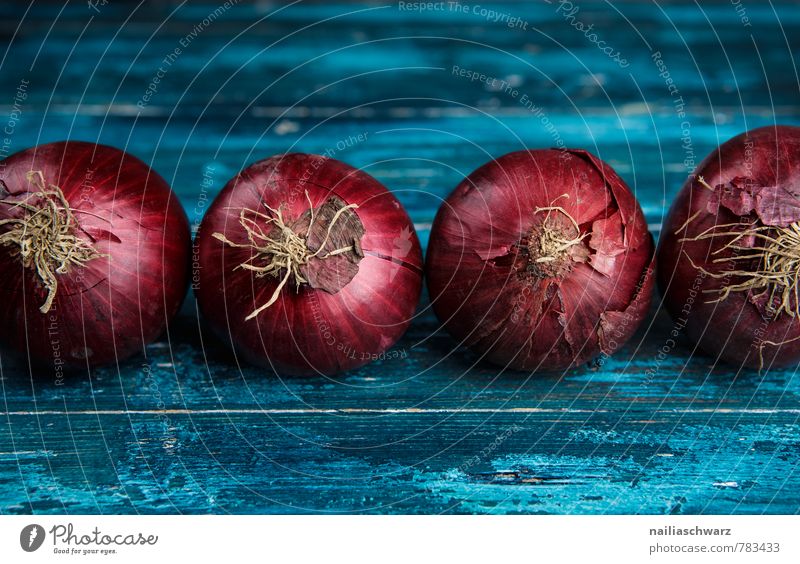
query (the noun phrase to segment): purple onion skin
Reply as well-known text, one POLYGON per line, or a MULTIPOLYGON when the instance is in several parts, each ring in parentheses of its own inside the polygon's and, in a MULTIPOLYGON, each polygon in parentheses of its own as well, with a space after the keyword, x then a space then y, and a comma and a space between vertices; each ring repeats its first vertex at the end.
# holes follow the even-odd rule
MULTIPOLYGON (((72 369, 108 364, 125 359, 141 351, 161 334, 180 306, 188 288, 191 246, 188 220, 177 198, 163 179, 139 159, 112 147, 83 142, 69 141, 42 145, 13 154, 0 163, 0 187, 10 199, 23 199, 26 193, 39 191, 25 179, 28 171, 41 171, 46 181, 61 188, 80 226, 79 236, 95 243, 97 251, 110 256, 96 258, 81 267, 71 267, 66 274, 57 274, 58 285, 53 305, 48 313, 39 312, 48 294, 33 269, 23 267, 19 256, 12 256, 12 248, 0 245, 0 269, 4 278, 0 302, 0 338, 28 356, 34 364, 72 369)), ((20 212, 7 205, 0 205, 0 219, 19 217, 20 212)))
POLYGON ((721 279, 705 276, 691 262, 712 272, 723 272, 729 263, 710 265, 710 259, 733 256, 729 250, 710 256, 731 239, 723 238, 685 241, 716 225, 745 221, 761 226, 785 227, 800 220, 800 127, 770 126, 743 133, 724 143, 707 157, 685 184, 672 205, 660 238, 658 254, 658 278, 665 305, 676 322, 685 323, 686 334, 704 350, 731 364, 755 369, 791 366, 800 362, 800 318, 784 315, 772 316, 752 294, 735 292, 717 303, 708 303, 718 298, 720 289, 737 278, 721 279), (713 190, 709 190, 698 181, 701 176, 713 190), (700 214, 681 229, 693 215, 700 214))
POLYGON ((445 201, 433 223, 425 270, 434 310, 446 329, 458 340, 472 348, 485 359, 508 368, 529 371, 563 370, 584 363, 601 354, 611 354, 630 338, 649 310, 654 282, 652 271, 655 250, 643 214, 632 193, 611 167, 583 150, 535 150, 510 153, 482 166, 466 178, 445 201), (555 205, 563 207, 578 223, 582 234, 589 233, 571 259, 563 263, 566 272, 531 275, 531 255, 526 250, 532 230, 543 221, 536 209, 555 205))
POLYGON ((262 160, 250 166, 228 182, 203 219, 197 238, 200 257, 199 283, 196 293, 202 314, 215 333, 251 363, 271 369, 282 375, 328 375, 356 368, 378 358, 402 336, 414 315, 421 291, 423 267, 421 249, 413 224, 398 200, 382 185, 368 174, 336 160, 310 154, 286 154, 262 160), (355 277, 335 293, 303 284, 298 290, 292 280, 282 289, 278 301, 249 321, 244 318, 269 300, 278 284, 278 279, 270 276, 257 277, 251 272, 236 267, 251 257, 251 250, 228 247, 211 235, 216 232, 237 243, 246 243, 246 235, 239 223, 239 212, 244 208, 266 212, 263 203, 282 211, 284 216, 294 220, 309 209, 306 191, 315 209, 334 195, 345 203, 359 205, 355 212, 366 230, 361 243, 364 254, 355 277))

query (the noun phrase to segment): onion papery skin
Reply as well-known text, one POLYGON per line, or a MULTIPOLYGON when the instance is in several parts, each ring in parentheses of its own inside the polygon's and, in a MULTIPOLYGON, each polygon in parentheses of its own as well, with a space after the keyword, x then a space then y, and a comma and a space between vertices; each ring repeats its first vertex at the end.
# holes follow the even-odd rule
MULTIPOLYGON (((0 245, 0 270, 4 278, 0 301, 0 338, 28 355, 33 364, 53 367, 57 374, 63 369, 78 369, 117 362, 141 352, 146 345, 160 336, 180 307, 187 290, 190 271, 191 238, 187 218, 178 200, 165 180, 138 158, 112 147, 84 142, 68 141, 41 145, 13 154, 0 163, 0 199, 16 202, 30 200, 39 189, 25 177, 32 171, 39 171, 46 183, 60 188, 79 226, 75 235, 94 246, 101 256, 57 275, 57 288, 52 305, 46 313, 39 311, 48 294, 37 272, 24 266, 12 247, 0 245)), ((0 203, 0 220, 20 218, 21 209, 0 203)))
POLYGON ((577 366, 601 354, 611 354, 630 338, 648 311, 653 290, 654 246, 640 207, 626 185, 608 165, 583 150, 548 150, 516 151, 489 162, 470 174, 444 202, 433 224, 426 262, 426 274, 433 308, 446 329, 462 343, 468 345, 484 359, 511 369, 530 371, 555 371, 577 366), (541 208, 560 206, 578 223, 583 240, 570 248, 569 258, 559 262, 561 266, 542 273, 532 259, 531 243, 541 235, 542 216, 541 208))
MULTIPOLYGON (((705 351, 733 365, 756 369, 791 366, 800 362, 800 318, 782 313, 778 315, 769 312, 767 301, 757 298, 758 292, 732 292, 724 299, 718 300, 724 287, 741 281, 743 277, 732 275, 725 278, 703 275, 702 270, 719 275, 734 266, 728 259, 736 252, 722 249, 732 238, 719 236, 697 240, 689 240, 716 226, 734 223, 766 227, 784 228, 800 219, 800 127, 768 126, 741 134, 724 143, 708 156, 684 185, 671 207, 660 237, 658 254, 659 286, 667 309, 678 324, 685 327, 686 334, 705 351)), ((758 263, 737 261, 735 269, 758 270, 758 263)))
POLYGON ((402 336, 414 315, 421 291, 423 266, 421 248, 413 225, 399 201, 382 184, 366 173, 336 160, 316 155, 295 153, 276 156, 254 163, 228 182, 204 216, 197 238, 200 268, 196 296, 203 316, 215 333, 252 364, 268 368, 281 375, 329 375, 358 367, 378 358, 402 336), (354 276, 336 291, 288 282, 277 295, 277 301, 251 319, 245 318, 269 301, 279 283, 279 277, 262 276, 238 267, 253 256, 253 250, 225 245, 212 234, 217 233, 236 243, 247 243, 247 237, 239 221, 241 210, 248 209, 270 214, 265 206, 281 211, 284 218, 293 220, 308 212, 310 207, 318 208, 332 198, 357 207, 354 211, 365 230, 360 240, 363 254, 354 276))

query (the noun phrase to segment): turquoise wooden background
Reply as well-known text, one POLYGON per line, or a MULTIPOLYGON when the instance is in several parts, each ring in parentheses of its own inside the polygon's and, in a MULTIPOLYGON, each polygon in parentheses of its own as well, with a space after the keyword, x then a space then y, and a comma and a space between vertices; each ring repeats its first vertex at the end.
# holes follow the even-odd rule
MULTIPOLYGON (((571 146, 587 148, 614 166, 636 192, 656 237, 668 204, 693 166, 720 142, 746 129, 777 122, 800 125, 799 84, 800 7, 796 2, 656 1, 463 3, 467 11, 404 11, 397 3, 271 2, 124 2, 0 3, 2 154, 61 138, 95 140, 123 148, 151 163, 174 186, 194 223, 229 176, 256 159, 286 151, 324 152, 366 170, 390 187, 407 207, 425 244, 436 207, 463 176, 494 156, 525 147, 571 146), (518 94, 453 74, 453 65, 508 82, 518 94), (477 5, 520 19, 514 26, 481 14, 477 5), (592 41, 603 40, 627 62, 621 66, 592 41)), ((336 378, 286 379, 232 363, 231 355, 200 329, 191 295, 179 319, 179 330, 149 347, 146 356, 59 383, 46 373, 30 374, 8 350, 0 353, 0 513, 260 513, 264 512, 483 513, 796 513, 800 510, 800 382, 794 370, 757 374, 720 366, 683 340, 671 349, 665 339, 673 323, 658 309, 625 349, 604 363, 556 375, 509 373, 482 364, 442 334, 424 298, 417 320, 389 358, 336 378)))

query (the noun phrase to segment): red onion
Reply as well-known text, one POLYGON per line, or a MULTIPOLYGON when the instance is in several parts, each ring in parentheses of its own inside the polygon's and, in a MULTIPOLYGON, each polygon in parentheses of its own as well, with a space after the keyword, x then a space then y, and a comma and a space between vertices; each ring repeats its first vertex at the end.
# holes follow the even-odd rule
POLYGON ((0 163, 0 270, 5 278, 0 293, 0 336, 38 363, 53 365, 57 375, 66 368, 104 364, 121 360, 140 351, 163 331, 169 319, 178 311, 188 285, 190 237, 187 218, 167 183, 139 159, 112 147, 72 141, 42 145, 16 153, 0 163))
POLYGON ((429 289, 435 312, 451 334, 492 362, 520 370, 554 370, 579 365, 600 354, 613 354, 633 333, 649 309, 652 293, 653 243, 641 210, 632 193, 611 167, 585 151, 537 150, 511 153, 483 165, 464 180, 446 200, 433 224, 426 265, 429 289))
POLYGON ((371 176, 333 159, 308 154, 287 154, 256 162, 228 182, 203 219, 198 236, 200 273, 196 295, 203 314, 213 330, 250 361, 285 374, 328 374, 356 367, 378 358, 402 336, 414 313, 421 290, 422 266, 421 249, 412 223, 397 199, 371 176))
POLYGON ((729 140, 708 156, 686 183, 673 204, 663 230, 658 251, 659 281, 667 308, 675 319, 702 348, 728 362, 753 368, 796 365, 800 360, 800 306, 798 300, 798 283, 800 279, 800 127, 772 126, 749 131, 729 140))

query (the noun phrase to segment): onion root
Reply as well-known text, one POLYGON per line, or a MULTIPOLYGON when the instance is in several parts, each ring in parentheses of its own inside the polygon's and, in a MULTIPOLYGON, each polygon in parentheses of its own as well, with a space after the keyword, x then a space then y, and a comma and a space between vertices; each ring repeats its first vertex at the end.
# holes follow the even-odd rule
POLYGON ((230 247, 250 249, 252 253, 250 259, 239 264, 236 268, 255 272, 257 277, 272 276, 280 280, 270 299, 247 316, 245 320, 253 319, 276 302, 284 286, 293 278, 297 290, 309 281, 302 268, 314 258, 323 260, 349 252, 361 255, 358 239, 354 239, 352 244, 339 247, 323 253, 324 248, 331 238, 334 228, 342 218, 350 219, 356 215, 349 211, 359 208, 356 204, 344 205, 344 202, 338 201, 339 207, 328 223, 324 238, 315 251, 310 248, 309 239, 322 207, 314 209, 307 191, 306 198, 309 203, 309 224, 303 236, 293 228, 299 221, 287 222, 280 208, 274 209, 264 203, 264 207, 269 211, 271 215, 247 208, 240 210, 239 221, 247 236, 248 243, 236 243, 221 233, 215 232, 212 236, 230 247))
POLYGON ((563 207, 555 205, 556 201, 562 198, 566 198, 570 196, 565 193, 558 197, 548 207, 536 207, 533 215, 546 212, 545 217, 539 225, 535 226, 531 233, 528 248, 533 264, 533 269, 544 278, 566 273, 570 268, 570 251, 574 246, 580 244, 590 233, 582 234, 577 222, 563 207), (553 212, 559 213, 568 220, 575 232, 575 236, 569 236, 565 234, 566 229, 556 224, 551 218, 553 212))
POLYGON ((38 188, 38 192, 30 192, 21 202, 7 198, 0 200, 2 204, 22 209, 24 213, 24 217, 0 220, 0 226, 11 225, 10 229, 0 234, 0 245, 18 248, 13 251, 15 256, 20 256, 24 268, 34 268, 48 293, 45 301, 40 307, 41 313, 47 313, 50 309, 57 292, 58 282, 56 274, 64 274, 72 267, 79 267, 94 259, 109 256, 98 252, 91 242, 77 235, 80 227, 61 189, 53 184, 47 185, 42 171, 31 171, 26 175, 29 182, 38 188), (30 203, 34 198, 39 200, 35 203, 30 203))
POLYGON ((722 263, 730 261, 758 261, 758 267, 754 269, 735 269, 722 272, 712 272, 692 262, 692 266, 710 277, 718 279, 733 276, 739 277, 743 280, 713 291, 718 291, 720 295, 709 304, 725 300, 732 292, 755 292, 754 298, 767 298, 767 308, 777 316, 784 313, 793 318, 800 313, 800 302, 798 294, 800 283, 800 225, 796 221, 787 227, 757 226, 742 224, 723 224, 714 226, 693 237, 680 239, 680 242, 705 240, 715 237, 732 237, 730 241, 713 253, 717 254, 725 250, 743 254, 713 259, 712 264, 722 263), (761 241, 760 245, 748 246, 737 244, 744 238, 761 241), (739 226, 744 228, 740 230, 735 230, 739 226))

